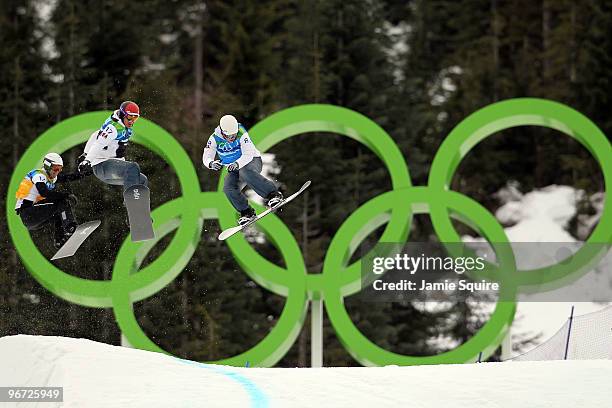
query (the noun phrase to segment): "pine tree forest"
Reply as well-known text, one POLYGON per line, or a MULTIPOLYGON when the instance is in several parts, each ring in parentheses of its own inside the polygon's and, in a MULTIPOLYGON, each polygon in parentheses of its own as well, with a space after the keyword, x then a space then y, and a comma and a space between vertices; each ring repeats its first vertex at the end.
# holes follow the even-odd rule
MULTIPOLYGON (((425 185, 433 157, 445 136, 466 116, 494 102, 517 97, 539 97, 565 103, 589 117, 609 136, 612 132, 612 0, 463 0, 310 0, 210 1, 190 0, 3 0, 0 4, 0 139, 0 188, 5 201, 10 177, 20 157, 41 133, 62 120, 84 112, 116 109, 123 99, 138 102, 142 116, 165 128, 179 141, 196 167, 202 191, 216 191, 220 175, 202 167, 202 149, 222 115, 232 112, 247 128, 285 108, 310 103, 325 103, 350 108, 372 119, 390 135, 406 158, 414 185, 425 185)), ((205 220, 200 244, 182 274, 157 294, 133 305, 139 324, 155 343, 178 357, 206 361, 233 356, 257 344, 277 322, 286 300, 260 287, 245 274, 224 243, 215 239, 221 228, 216 220, 205 220)), ((275 178, 286 192, 295 191, 306 179, 314 182, 307 192, 279 214, 300 245, 309 273, 320 273, 329 242, 345 219, 362 204, 392 187, 384 163, 362 144, 340 135, 307 133, 291 138, 272 148, 275 178)), ((524 192, 554 184, 575 186, 589 194, 604 191, 603 175, 591 153, 582 144, 551 129, 523 127, 500 132, 477 146, 461 164, 453 180, 453 189, 474 198, 493 213, 500 205, 494 194, 512 181, 524 192)), ((49 293, 25 269, 10 239, 4 207, 0 223, 0 336, 23 333, 78 337, 119 345, 122 338, 112 310, 76 306, 49 293)), ((430 355, 467 340, 484 322, 483 312, 466 302, 436 312, 413 303, 371 303, 351 296, 344 301, 352 319, 368 338, 388 350, 409 355, 430 355)), ((120 191, 90 176, 69 185, 79 201, 74 209, 79 222, 101 217, 103 223, 78 254, 55 263, 69 274, 89 279, 110 280, 115 256, 129 231, 120 191)), ((126 153, 150 179, 152 209, 181 195, 177 176, 162 158, 133 142, 126 153)), ((344 348, 326 316, 324 323, 324 366, 359 366, 344 348)), ((296 341, 277 367, 310 366, 310 316, 296 341)), ((409 233, 412 241, 436 240, 429 218, 418 214, 409 233)), ((53 255, 52 230, 33 231, 31 236, 44 254, 53 255)), ((253 240, 252 246, 266 258, 281 263, 280 253, 269 241, 253 240)), ((66 173, 74 171, 83 145, 63 153, 66 173)), ((161 254, 171 235, 161 240, 145 260, 145 264, 161 254)), ((360 245, 365 248, 373 245, 382 234, 379 228, 360 245)), ((585 201, 580 214, 593 212, 585 201)))

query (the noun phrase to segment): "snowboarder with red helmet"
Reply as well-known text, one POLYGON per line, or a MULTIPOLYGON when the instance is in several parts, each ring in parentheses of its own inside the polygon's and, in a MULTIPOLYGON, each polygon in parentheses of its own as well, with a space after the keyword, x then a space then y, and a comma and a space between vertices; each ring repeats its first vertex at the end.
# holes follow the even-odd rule
POLYGON ((135 103, 131 101, 126 101, 121 104, 119 110, 119 118, 122 119, 126 127, 131 128, 136 120, 140 115, 140 111, 139 106, 135 103))
POLYGON ((84 153, 79 158, 79 171, 83 173, 92 173, 104 183, 115 185, 123 185, 125 189, 134 184, 147 184, 147 177, 141 173, 137 163, 126 161, 125 156, 129 140, 133 133, 133 127, 136 121, 140 116, 140 110, 137 104, 131 101, 124 101, 102 125, 99 130, 95 131, 90 137, 84 149, 84 153))
POLYGON ((140 107, 133 101, 124 101, 101 126, 99 130, 95 131, 90 137, 84 149, 84 153, 79 158, 78 171, 83 174, 94 174, 97 178, 105 183, 113 185, 122 185, 125 192, 132 185, 148 185, 148 178, 140 172, 140 168, 137 163, 125 160, 125 156, 129 140, 133 134, 133 127, 140 115, 140 107))

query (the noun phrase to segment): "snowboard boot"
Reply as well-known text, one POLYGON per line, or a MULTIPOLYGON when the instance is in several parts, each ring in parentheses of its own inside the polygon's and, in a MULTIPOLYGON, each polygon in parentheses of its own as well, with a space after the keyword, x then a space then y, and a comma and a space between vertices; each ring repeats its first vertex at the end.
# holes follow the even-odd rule
POLYGON ((273 208, 277 206, 283 202, 284 200, 283 194, 282 194, 279 190, 273 193, 272 193, 267 197, 268 199, 267 205, 269 208, 273 208))
POLYGON ((59 247, 63 246, 66 241, 73 235, 76 230, 77 226, 76 222, 68 222, 63 225, 61 230, 57 235, 56 233, 56 237, 61 237, 58 241, 56 238, 56 244, 61 243, 59 247))
POLYGON ((67 240, 68 240, 69 236, 66 236, 63 230, 56 228, 54 235, 54 241, 53 243, 55 248, 58 249, 62 247, 67 240))
POLYGON ((76 221, 72 213, 69 209, 65 209, 62 211, 55 217, 54 228, 54 241, 53 243, 55 248, 58 249, 62 247, 75 231, 77 227, 76 221))
POLYGON ((75 218, 71 211, 61 212, 62 223, 61 224, 62 231, 65 238, 64 242, 71 237, 74 232, 75 232, 78 225, 75 218))
POLYGON ((68 236, 71 236, 76 230, 77 226, 76 222, 67 222, 62 226, 64 231, 64 234, 68 236))
POLYGON ((241 215, 239 219, 238 220, 238 225, 243 226, 254 220, 256 218, 256 214, 254 209, 251 207, 249 207, 245 210, 241 211, 240 215, 241 215))

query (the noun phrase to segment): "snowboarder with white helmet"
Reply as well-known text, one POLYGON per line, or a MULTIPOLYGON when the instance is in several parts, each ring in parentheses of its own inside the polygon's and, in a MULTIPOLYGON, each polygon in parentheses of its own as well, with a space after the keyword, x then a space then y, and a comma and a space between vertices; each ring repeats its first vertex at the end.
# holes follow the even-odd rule
POLYGON ((122 185, 125 190, 133 185, 140 184, 147 186, 148 180, 146 176, 140 172, 140 168, 137 163, 124 160, 129 139, 133 134, 133 127, 136 121, 140 116, 140 110, 137 104, 131 101, 124 101, 102 125, 99 130, 95 131, 90 137, 84 149, 84 153, 79 158, 78 171, 83 174, 94 174, 99 180, 112 185, 122 185))
POLYGON ((82 178, 82 174, 62 174, 63 166, 63 161, 60 155, 56 153, 49 153, 43 157, 43 167, 29 171, 20 184, 16 193, 17 200, 15 210, 28 230, 37 230, 52 222, 55 228, 54 235, 54 246, 59 249, 74 232, 77 225, 72 209, 77 201, 76 196, 63 192, 54 191, 57 183, 71 182, 82 178))
POLYGON ((205 167, 218 172, 225 165, 228 171, 224 184, 224 191, 233 206, 240 214, 238 221, 239 226, 247 224, 256 218, 255 210, 249 205, 246 197, 242 192, 242 188, 246 185, 253 189, 257 194, 267 200, 268 207, 272 208, 282 203, 283 195, 273 182, 261 175, 262 165, 261 153, 253 144, 246 130, 232 114, 221 117, 219 124, 209 138, 203 152, 202 160, 205 167), (219 155, 219 159, 215 160, 215 155, 219 155))

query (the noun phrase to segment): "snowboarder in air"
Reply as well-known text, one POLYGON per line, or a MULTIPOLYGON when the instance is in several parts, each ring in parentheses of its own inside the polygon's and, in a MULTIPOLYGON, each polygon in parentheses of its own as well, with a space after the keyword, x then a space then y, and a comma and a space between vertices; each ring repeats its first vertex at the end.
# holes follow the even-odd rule
POLYGON ((137 184, 147 186, 149 181, 146 176, 140 172, 140 168, 137 163, 124 160, 129 140, 133 133, 133 127, 140 114, 140 109, 136 103, 129 101, 124 101, 102 125, 99 130, 95 131, 90 137, 84 149, 84 153, 79 158, 78 171, 83 174, 94 174, 97 178, 105 183, 113 185, 122 185, 125 192, 129 187, 137 184))
POLYGON ((57 183, 71 182, 82 178, 82 174, 62 174, 63 166, 63 161, 60 155, 56 153, 49 153, 43 157, 43 166, 39 169, 34 169, 27 173, 21 182, 16 193, 17 200, 15 210, 28 230, 37 230, 50 223, 54 223, 54 248, 60 248, 74 232, 77 226, 76 220, 73 214, 72 208, 77 202, 76 196, 64 192, 54 191, 57 183))
POLYGON ((123 187, 123 202, 126 207, 132 240, 136 242, 151 239, 154 235, 150 213, 150 194, 147 177, 142 173, 137 163, 125 160, 125 156, 129 139, 133 134, 133 127, 136 121, 140 116, 140 110, 137 104, 131 101, 124 101, 102 125, 99 129, 91 135, 79 160, 79 171, 85 174, 92 173, 100 180, 111 185, 119 185, 123 187))
POLYGON ((241 215, 237 222, 241 226, 247 224, 256 218, 255 210, 249 204, 246 197, 242 192, 242 188, 246 185, 253 189, 258 195, 267 200, 267 205, 270 209, 283 203, 283 196, 274 183, 260 174, 262 170, 262 163, 261 154, 253 144, 245 128, 231 115, 224 115, 208 140, 203 152, 202 160, 205 167, 216 172, 226 165, 228 173, 224 181, 224 191, 233 206, 241 215), (220 156, 215 161, 215 155, 220 156))

